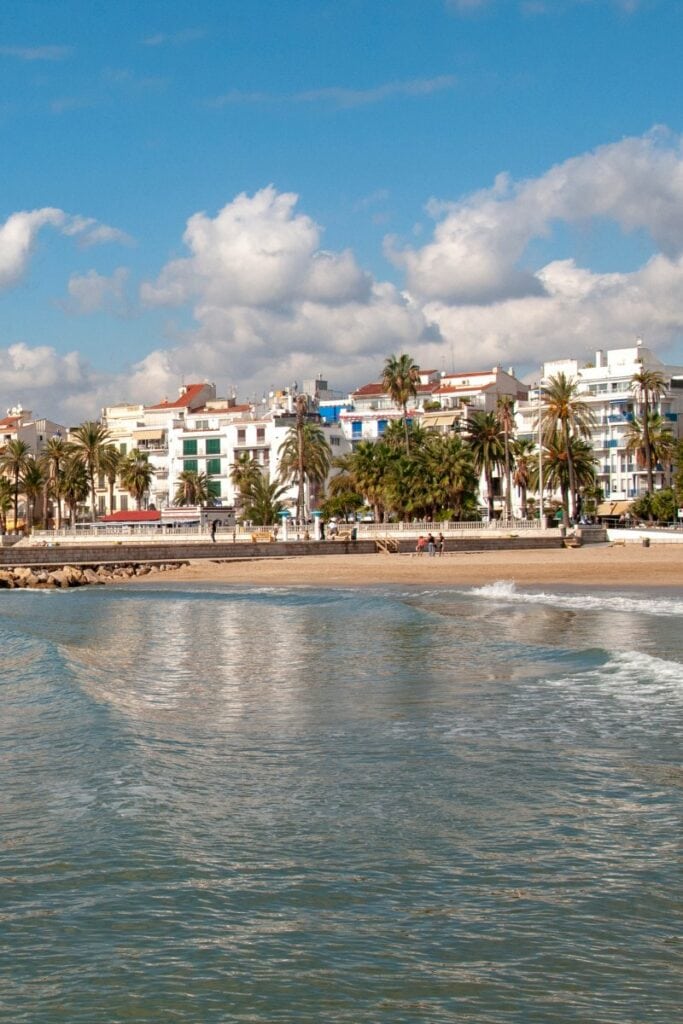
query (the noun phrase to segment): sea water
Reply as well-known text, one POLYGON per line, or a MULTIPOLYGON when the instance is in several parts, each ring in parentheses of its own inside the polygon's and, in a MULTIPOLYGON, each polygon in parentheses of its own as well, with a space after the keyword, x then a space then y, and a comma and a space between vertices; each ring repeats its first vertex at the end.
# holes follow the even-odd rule
POLYGON ((501 583, 481 588, 266 589, 168 584, 55 592, 10 592, 0 598, 0 1020, 18 1024, 160 1022, 449 1022, 537 1024, 673 1024, 681 1013, 680 961, 681 728, 683 705, 683 597, 680 592, 522 591, 501 583))

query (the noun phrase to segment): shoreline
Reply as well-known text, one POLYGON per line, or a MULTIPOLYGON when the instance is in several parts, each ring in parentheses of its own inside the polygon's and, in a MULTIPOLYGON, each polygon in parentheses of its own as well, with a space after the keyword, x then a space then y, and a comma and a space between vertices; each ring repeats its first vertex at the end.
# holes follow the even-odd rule
POLYGON ((482 585, 498 582, 512 582, 521 587, 545 584, 584 586, 656 588, 661 587, 683 587, 683 545, 621 546, 606 544, 548 550, 448 552, 442 557, 410 554, 367 554, 313 555, 241 560, 198 560, 164 574, 165 581, 247 585, 332 587, 367 586, 386 584, 419 585, 482 585))

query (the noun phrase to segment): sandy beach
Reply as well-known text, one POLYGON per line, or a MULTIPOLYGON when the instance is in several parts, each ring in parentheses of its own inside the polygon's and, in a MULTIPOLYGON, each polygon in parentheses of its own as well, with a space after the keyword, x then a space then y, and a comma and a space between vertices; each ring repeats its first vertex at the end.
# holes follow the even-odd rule
POLYGON ((511 581, 520 586, 556 584, 619 587, 683 587, 683 545, 661 544, 645 548, 638 544, 621 546, 591 545, 580 548, 540 551, 447 553, 442 557, 417 556, 413 554, 379 554, 312 556, 234 560, 224 562, 199 560, 168 574, 169 579, 181 581, 279 586, 303 585, 318 586, 359 586, 379 584, 452 585, 481 585, 498 581, 511 581))

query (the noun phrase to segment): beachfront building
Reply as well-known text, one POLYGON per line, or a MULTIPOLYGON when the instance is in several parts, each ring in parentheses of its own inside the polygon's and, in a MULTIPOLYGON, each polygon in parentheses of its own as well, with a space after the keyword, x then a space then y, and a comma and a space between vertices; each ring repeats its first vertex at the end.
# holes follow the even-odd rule
POLYGON ((65 426, 44 418, 35 418, 30 410, 24 410, 20 404, 7 410, 6 416, 0 420, 0 448, 12 441, 20 440, 27 444, 34 456, 38 456, 51 438, 56 436, 61 437, 66 436, 67 430, 65 426))
MULTIPOLYGON (((665 380, 665 393, 652 403, 652 407, 670 427, 674 438, 681 438, 683 429, 683 367, 665 364, 648 348, 640 342, 628 348, 597 351, 593 362, 582 363, 572 358, 543 363, 542 380, 546 381, 560 373, 578 381, 581 399, 592 409, 596 423, 591 442, 596 457, 596 481, 606 499, 610 499, 617 511, 625 511, 629 502, 645 492, 647 485, 646 469, 638 465, 635 454, 627 451, 626 445, 629 428, 635 417, 642 417, 642 408, 632 388, 633 377, 644 370, 657 371, 665 380)), ((537 442, 540 402, 538 382, 531 389, 528 401, 519 404, 517 412, 517 435, 537 442)), ((671 466, 658 465, 654 475, 655 489, 669 486, 671 481, 671 466)))
MULTIPOLYGON (((279 449, 296 420, 294 405, 298 392, 294 386, 270 393, 260 405, 238 403, 234 395, 228 398, 217 398, 215 384, 206 382, 181 386, 177 398, 148 406, 121 404, 103 410, 102 421, 123 456, 135 448, 147 454, 154 473, 146 505, 161 510, 172 505, 183 471, 205 474, 211 501, 226 507, 234 507, 239 497, 232 479, 232 465, 246 455, 258 465, 270 483, 279 478, 279 449)), ((127 510, 132 500, 117 480, 110 495, 107 480, 101 474, 97 489, 98 514, 127 510)), ((316 394, 310 396, 307 418, 323 426, 333 457, 350 449, 337 422, 325 423, 318 414, 316 394)), ((307 497, 307 506, 314 509, 319 501, 321 488, 312 487, 307 497)), ((296 501, 296 486, 290 485, 283 498, 284 503, 293 507, 296 501)))
MULTIPOLYGON (((321 401, 320 406, 321 415, 330 416, 330 407, 335 410, 339 422, 346 438, 353 447, 361 441, 377 441, 383 436, 389 424, 403 419, 403 409, 393 401, 379 380, 364 385, 349 394, 345 402, 339 399, 335 402, 321 401)), ((421 418, 425 408, 432 404, 435 390, 440 386, 441 376, 437 370, 419 370, 419 382, 416 386, 416 395, 409 400, 407 411, 408 423, 421 418)))
POLYGON ((515 377, 513 369, 505 371, 498 365, 489 370, 442 374, 437 388, 433 390, 431 406, 422 413, 421 422, 424 427, 443 433, 459 430, 466 435, 468 420, 474 413, 481 412, 487 413, 495 412, 500 398, 509 397, 515 402, 526 401, 530 387, 515 377))

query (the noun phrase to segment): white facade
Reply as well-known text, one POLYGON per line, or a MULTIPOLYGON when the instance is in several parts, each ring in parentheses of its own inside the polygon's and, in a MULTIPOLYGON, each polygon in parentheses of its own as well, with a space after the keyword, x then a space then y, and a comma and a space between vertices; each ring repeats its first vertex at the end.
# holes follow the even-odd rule
MULTIPOLYGON (((206 475, 212 500, 226 507, 234 507, 238 496, 231 478, 231 467, 245 453, 259 465, 270 482, 277 480, 279 472, 278 450, 294 423, 294 394, 291 389, 272 394, 270 406, 258 408, 251 404, 238 404, 234 398, 217 399, 214 385, 204 384, 181 387, 178 399, 153 406, 121 405, 103 410, 102 421, 111 433, 112 440, 125 455, 135 448, 147 454, 155 474, 146 505, 161 509, 171 506, 183 471, 192 471, 206 475)), ((101 475, 97 494, 98 512, 125 510, 132 507, 132 498, 116 484, 112 509, 106 481, 101 475)), ((350 450, 339 425, 321 423, 334 457, 350 450)), ((293 485, 285 494, 284 502, 294 505, 297 490, 293 485)), ((308 497, 315 503, 319 495, 313 494, 308 497)))
MULTIPOLYGON (((646 491, 647 471, 637 466, 634 454, 626 452, 626 438, 629 426, 634 417, 642 418, 642 409, 631 387, 633 376, 645 369, 662 373, 667 386, 665 394, 652 406, 669 424, 674 438, 680 437, 683 412, 683 367, 666 365, 646 347, 639 344, 628 348, 596 352, 594 364, 582 365, 576 360, 569 359, 546 362, 543 367, 543 381, 562 373, 571 379, 578 380, 580 396, 592 410, 597 422, 591 440, 597 461, 596 468, 597 483, 602 489, 605 497, 614 500, 632 500, 646 491)), ((539 411, 538 390, 533 390, 527 403, 519 403, 517 420, 517 434, 537 441, 539 411)), ((655 471, 655 488, 667 487, 670 481, 669 467, 664 466, 655 471)))

